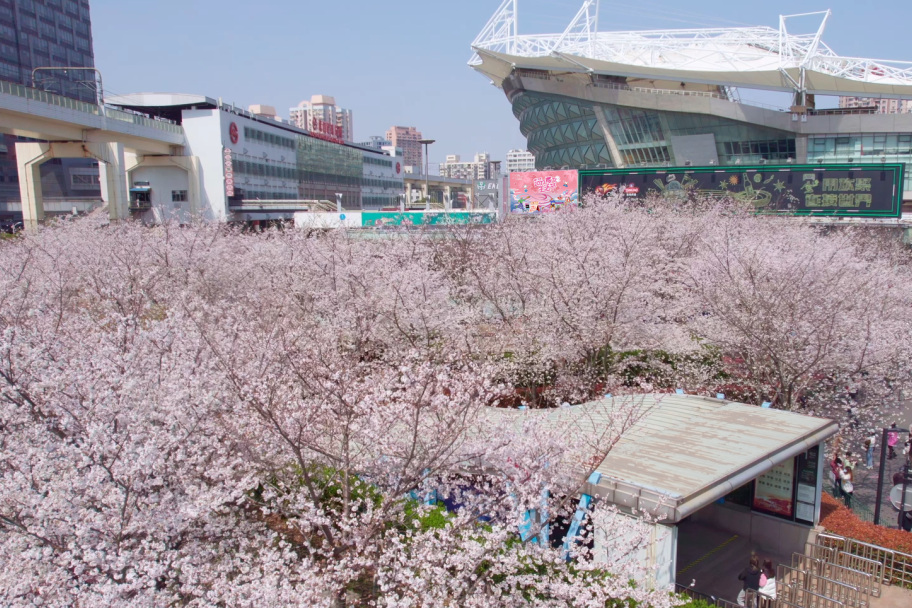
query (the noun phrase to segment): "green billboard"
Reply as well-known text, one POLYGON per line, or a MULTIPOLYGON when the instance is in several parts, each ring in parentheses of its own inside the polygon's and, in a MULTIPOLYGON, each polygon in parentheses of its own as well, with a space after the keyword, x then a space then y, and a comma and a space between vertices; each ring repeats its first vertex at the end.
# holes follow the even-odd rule
POLYGON ((496 222, 496 212, 462 211, 438 211, 401 212, 365 211, 361 214, 362 227, 399 227, 456 224, 489 224, 496 222))
POLYGON ((904 174, 904 164, 860 165, 843 164, 730 166, 637 168, 580 171, 580 189, 583 194, 591 193, 604 194, 619 192, 626 198, 643 199, 653 196, 684 199, 693 194, 721 198, 731 198, 752 204, 758 212, 821 216, 874 217, 900 217, 904 174))

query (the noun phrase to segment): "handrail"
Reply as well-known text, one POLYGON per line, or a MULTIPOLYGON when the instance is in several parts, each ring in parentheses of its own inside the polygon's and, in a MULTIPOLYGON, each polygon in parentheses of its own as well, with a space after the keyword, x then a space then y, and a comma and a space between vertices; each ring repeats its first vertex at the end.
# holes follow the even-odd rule
MULTIPOLYGON (((882 578, 884 584, 896 585, 912 589, 912 554, 909 554, 849 538, 831 534, 820 534, 817 538, 819 544, 830 547, 837 553, 847 553, 871 561, 879 562, 883 565, 882 578)), ((867 562, 861 562, 857 565, 861 565, 867 562)))
POLYGON ((657 89, 642 87, 632 87, 628 85, 613 83, 590 82, 588 85, 600 88, 661 95, 673 95, 710 98, 722 100, 741 105, 746 105, 773 110, 779 112, 788 112, 789 109, 765 103, 735 99, 730 96, 708 91, 693 91, 669 89, 657 89))
POLYGON ((163 131, 179 134, 183 133, 183 127, 171 121, 154 119, 112 108, 105 107, 103 113, 98 105, 32 88, 6 81, 0 81, 0 92, 26 99, 77 111, 95 116, 102 116, 123 122, 127 122, 163 131))

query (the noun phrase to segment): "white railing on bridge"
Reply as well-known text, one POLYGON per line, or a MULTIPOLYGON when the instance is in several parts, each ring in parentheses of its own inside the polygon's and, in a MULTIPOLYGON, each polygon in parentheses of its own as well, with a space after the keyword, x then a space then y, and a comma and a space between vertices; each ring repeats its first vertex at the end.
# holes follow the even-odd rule
POLYGON ((182 126, 170 121, 152 119, 145 116, 105 107, 103 113, 98 105, 5 81, 0 81, 0 94, 9 94, 22 98, 76 111, 96 116, 104 116, 110 119, 131 123, 167 132, 179 134, 183 132, 182 126))

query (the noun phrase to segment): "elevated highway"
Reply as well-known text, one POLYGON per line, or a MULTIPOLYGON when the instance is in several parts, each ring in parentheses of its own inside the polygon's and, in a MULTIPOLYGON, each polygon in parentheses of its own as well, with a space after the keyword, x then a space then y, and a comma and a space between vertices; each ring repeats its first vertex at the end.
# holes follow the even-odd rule
POLYGON ((93 158, 99 162, 102 196, 108 205, 110 217, 114 220, 129 217, 127 174, 130 168, 150 157, 161 157, 160 162, 170 162, 194 174, 199 163, 184 155, 186 140, 182 125, 167 121, 152 119, 142 115, 88 103, 7 82, 0 82, 0 133, 38 140, 34 142, 16 142, 16 151, 24 227, 32 229, 45 218, 40 176, 40 165, 53 158, 93 158))

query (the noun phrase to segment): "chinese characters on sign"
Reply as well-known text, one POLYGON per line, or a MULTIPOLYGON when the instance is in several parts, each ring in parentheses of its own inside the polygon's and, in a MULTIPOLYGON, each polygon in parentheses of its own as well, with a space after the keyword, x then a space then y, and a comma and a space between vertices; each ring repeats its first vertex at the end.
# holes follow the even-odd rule
POLYGON ((574 171, 562 171, 538 172, 518 172, 510 174, 509 195, 510 212, 534 214, 554 211, 569 206, 574 206, 578 204, 578 173, 574 171))
POLYGON ((853 208, 870 209, 873 201, 871 192, 872 186, 872 178, 823 178, 822 193, 816 193, 816 188, 820 183, 815 174, 811 173, 803 176, 803 188, 806 194, 805 199, 805 205, 809 208, 853 208))
POLYGON ((639 199, 653 197, 682 200, 694 196, 733 200, 748 204, 760 213, 868 217, 900 217, 904 166, 900 164, 871 165, 859 167, 821 164, 744 167, 683 167, 601 170, 587 170, 579 172, 583 194, 612 195, 620 192, 624 198, 639 199))
POLYGON ((794 472, 795 462, 793 458, 778 465, 756 480, 753 503, 753 508, 757 510, 790 518, 793 516, 794 510, 793 500, 794 472))
POLYGON ((343 136, 343 128, 327 121, 312 117, 309 131, 310 130, 312 136, 329 141, 340 144, 344 143, 343 136))
POLYGON ((225 181, 226 195, 229 197, 235 197, 235 189, 234 187, 235 183, 233 170, 232 151, 226 147, 223 152, 224 158, 224 165, 225 181))

